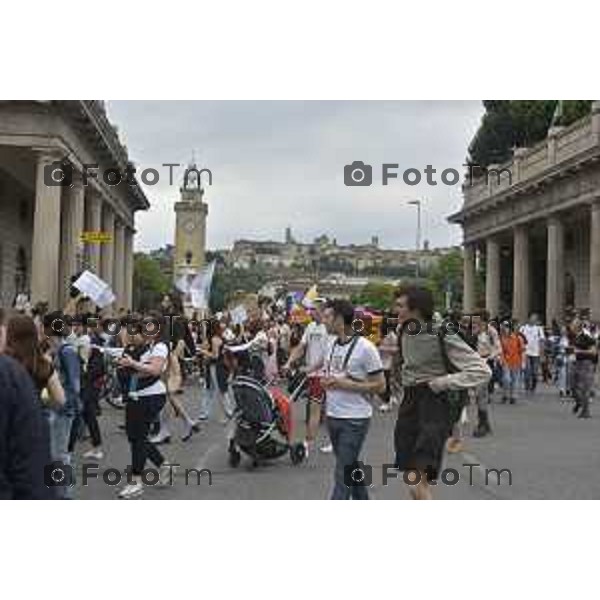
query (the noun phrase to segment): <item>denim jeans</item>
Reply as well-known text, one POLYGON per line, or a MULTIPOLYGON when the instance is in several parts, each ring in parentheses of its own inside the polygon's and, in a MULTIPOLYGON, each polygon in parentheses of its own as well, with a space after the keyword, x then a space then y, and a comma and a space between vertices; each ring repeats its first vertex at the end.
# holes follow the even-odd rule
POLYGON ((525 379, 525 390, 532 391, 536 390, 538 373, 540 361, 540 356, 526 356, 525 379))
POLYGON ((330 437, 336 461, 334 476, 334 485, 331 500, 346 500, 352 498, 358 500, 368 500, 367 486, 348 486, 345 477, 345 470, 356 462, 359 458, 360 453, 370 425, 370 419, 347 419, 328 417, 327 422, 330 437))
POLYGON ((504 365, 503 370, 503 397, 506 399, 514 399, 514 393, 516 389, 519 378, 519 368, 510 368, 504 365))
MULTIPOLYGON (((72 416, 68 416, 50 410, 46 412, 48 419, 49 427, 51 460, 61 462, 68 466, 74 467, 68 449, 71 431, 74 418, 72 416)), ((56 487, 57 496, 62 499, 71 499, 73 496, 73 487, 56 487)))

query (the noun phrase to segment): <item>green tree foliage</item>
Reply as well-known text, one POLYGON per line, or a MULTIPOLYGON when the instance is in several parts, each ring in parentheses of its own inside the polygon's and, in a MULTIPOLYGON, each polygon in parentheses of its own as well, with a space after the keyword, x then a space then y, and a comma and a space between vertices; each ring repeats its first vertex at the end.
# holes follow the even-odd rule
POLYGON ((136 253, 134 256, 134 263, 133 286, 134 306, 139 310, 145 311, 157 308, 163 295, 171 290, 171 283, 169 278, 165 275, 161 269, 160 262, 143 253, 136 253))
MULTIPOLYGON (((476 164, 484 167, 493 164, 497 164, 510 160, 513 147, 529 147, 545 138, 552 121, 557 105, 557 100, 489 100, 483 102, 485 110, 480 126, 468 149, 470 164, 476 164)), ((569 100, 563 102, 562 116, 556 125, 566 126, 589 113, 592 101, 582 100, 569 100)))
POLYGON ((391 309, 394 302, 394 294, 396 287, 391 284, 380 282, 370 282, 362 288, 359 293, 352 297, 352 302, 356 305, 367 306, 374 309, 387 311, 391 309))
POLYGON ((268 281, 268 273, 263 267, 255 267, 248 269, 244 269, 228 268, 222 263, 217 262, 213 278, 210 298, 209 303, 210 307, 213 312, 220 311, 227 307, 228 304, 236 292, 257 293, 262 286, 268 281))
POLYGON ((446 292, 450 291, 453 307, 462 304, 463 278, 464 269, 462 252, 458 249, 455 249, 439 259, 439 260, 431 269, 426 283, 433 293, 436 307, 442 311, 446 305, 446 292))

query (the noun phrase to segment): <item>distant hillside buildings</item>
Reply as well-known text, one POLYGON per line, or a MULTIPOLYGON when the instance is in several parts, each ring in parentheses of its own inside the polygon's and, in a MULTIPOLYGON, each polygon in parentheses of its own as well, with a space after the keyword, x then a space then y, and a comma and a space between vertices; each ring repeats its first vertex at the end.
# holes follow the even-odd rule
POLYGON ((288 226, 283 242, 271 241, 237 240, 225 258, 226 263, 234 268, 247 269, 259 266, 280 270, 290 270, 321 274, 328 273, 337 273, 355 277, 364 276, 398 277, 414 272, 417 260, 422 273, 428 271, 440 258, 455 249, 451 247, 430 249, 427 240, 420 252, 413 250, 384 249, 379 246, 378 236, 372 236, 370 243, 362 244, 338 245, 335 238, 331 239, 326 235, 319 236, 311 243, 296 242, 288 226))

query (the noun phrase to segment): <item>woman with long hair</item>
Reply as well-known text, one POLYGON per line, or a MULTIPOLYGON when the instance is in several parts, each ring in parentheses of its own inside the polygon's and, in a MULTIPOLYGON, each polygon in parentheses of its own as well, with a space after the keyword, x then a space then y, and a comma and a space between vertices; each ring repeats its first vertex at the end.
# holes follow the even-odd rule
POLYGON ((219 404, 223 413, 223 422, 226 423, 231 418, 233 410, 232 403, 228 394, 228 371, 225 364, 224 353, 224 344, 223 333, 226 325, 217 320, 212 320, 209 327, 207 343, 200 347, 199 351, 204 358, 208 360, 208 381, 210 386, 208 398, 203 394, 201 405, 201 411, 200 420, 208 420, 216 399, 219 404))
POLYGON ((58 375, 54 368, 51 356, 43 351, 39 338, 38 328, 32 318, 24 315, 18 314, 9 319, 6 329, 6 335, 4 353, 21 363, 30 375, 39 394, 42 402, 46 407, 59 409, 65 404, 65 394, 58 375))

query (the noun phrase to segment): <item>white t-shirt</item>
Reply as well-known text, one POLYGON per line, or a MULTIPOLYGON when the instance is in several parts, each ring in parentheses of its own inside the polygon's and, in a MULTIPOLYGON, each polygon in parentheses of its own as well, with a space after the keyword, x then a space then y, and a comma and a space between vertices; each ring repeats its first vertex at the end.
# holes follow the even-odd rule
MULTIPOLYGON (((158 342, 147 349, 141 356, 139 362, 144 363, 148 363, 153 358, 158 357, 167 359, 169 353, 167 345, 162 342, 158 342)), ((158 379, 155 383, 137 392, 137 396, 140 397, 155 395, 166 394, 167 390, 165 384, 162 379, 158 379)), ((167 366, 166 360, 163 368, 163 372, 166 370, 167 366)), ((144 377, 146 376, 138 371, 137 375, 144 377)))
POLYGON ((538 325, 531 325, 527 324, 520 327, 520 332, 523 334, 527 341, 525 352, 526 356, 536 357, 540 357, 541 346, 542 340, 545 339, 544 333, 542 327, 538 325))
POLYGON ((302 344, 306 347, 305 356, 305 362, 309 372, 315 369, 318 365, 323 364, 327 356, 327 352, 329 347, 329 336, 326 327, 323 323, 318 324, 312 320, 305 329, 302 339, 302 344))
MULTIPOLYGON (((355 380, 366 381, 368 376, 382 371, 383 367, 379 353, 374 344, 364 337, 359 337, 353 348, 344 372, 343 366, 346 359, 346 355, 351 347, 352 341, 341 344, 335 340, 330 343, 326 360, 325 371, 327 376, 340 376, 345 375, 355 380)), ((357 419, 372 417, 372 407, 365 394, 344 390, 332 389, 326 391, 326 412, 328 417, 357 419)))

